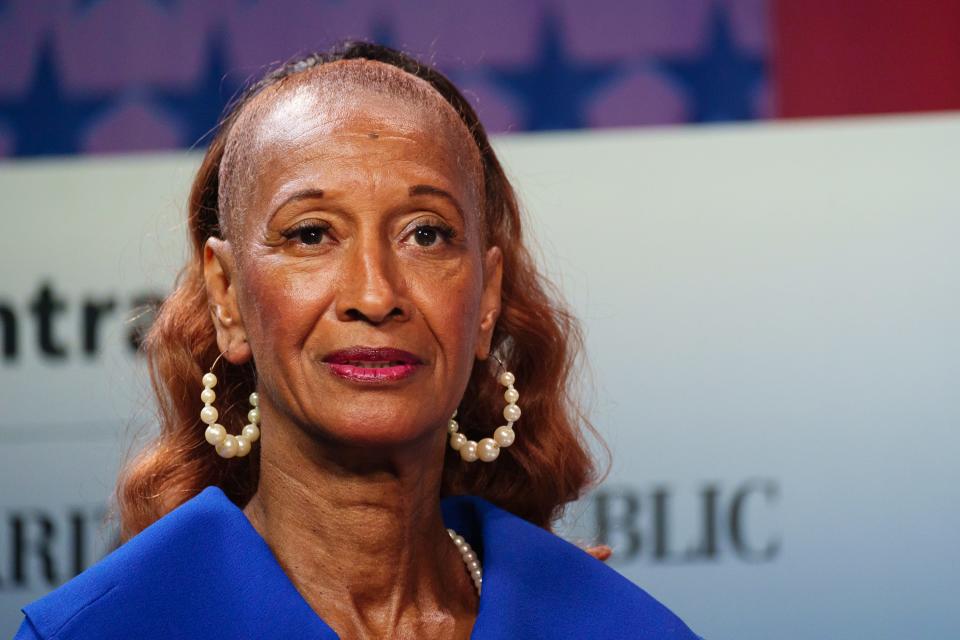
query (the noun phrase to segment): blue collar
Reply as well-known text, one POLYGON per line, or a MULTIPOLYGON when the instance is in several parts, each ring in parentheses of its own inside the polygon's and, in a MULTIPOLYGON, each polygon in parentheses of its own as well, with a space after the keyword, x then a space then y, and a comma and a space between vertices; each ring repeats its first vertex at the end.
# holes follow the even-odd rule
MULTIPOLYGON (((92 567, 23 610, 42 638, 73 639, 127 637, 148 640, 172 637, 320 639, 337 640, 337 635, 310 607, 281 568, 271 550, 240 509, 216 485, 207 487, 92 567)), ((472 634, 473 639, 516 638, 661 638, 693 640, 697 637, 665 607, 613 570, 562 539, 511 514, 476 496, 446 497, 441 504, 445 524, 465 537, 483 560, 484 578, 477 619, 472 634)))

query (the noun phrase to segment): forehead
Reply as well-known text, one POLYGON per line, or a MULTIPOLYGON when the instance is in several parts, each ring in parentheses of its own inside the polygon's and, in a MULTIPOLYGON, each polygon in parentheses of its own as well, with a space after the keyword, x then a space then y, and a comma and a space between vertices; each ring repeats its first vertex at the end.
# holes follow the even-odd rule
POLYGON ((289 182, 330 175, 357 163, 376 167, 378 162, 390 163, 394 170, 400 162, 406 170, 449 183, 444 186, 461 191, 463 198, 479 204, 480 184, 480 154, 464 123, 445 99, 424 81, 388 65, 366 61, 342 61, 386 68, 358 67, 319 72, 315 68, 267 88, 246 106, 231 130, 221 170, 221 202, 231 209, 245 209, 254 201, 262 204, 289 182))

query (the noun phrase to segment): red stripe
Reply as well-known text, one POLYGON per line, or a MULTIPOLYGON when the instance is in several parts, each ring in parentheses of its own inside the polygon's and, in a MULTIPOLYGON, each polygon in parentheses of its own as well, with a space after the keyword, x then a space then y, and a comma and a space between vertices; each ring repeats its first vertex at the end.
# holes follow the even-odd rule
POLYGON ((827 116, 960 109, 960 0, 778 0, 774 10, 774 82, 778 116, 785 117, 827 116))

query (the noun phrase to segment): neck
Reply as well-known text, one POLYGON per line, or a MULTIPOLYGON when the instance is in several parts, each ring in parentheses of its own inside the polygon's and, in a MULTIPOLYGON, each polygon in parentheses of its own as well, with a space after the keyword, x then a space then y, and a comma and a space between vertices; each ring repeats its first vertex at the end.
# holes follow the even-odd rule
POLYGON ((375 452, 321 443, 297 428, 265 430, 261 440, 259 489, 243 510, 306 601, 322 619, 343 637, 468 637, 478 598, 458 552, 445 531, 440 510, 439 497, 445 429, 436 430, 439 437, 387 452, 375 452))

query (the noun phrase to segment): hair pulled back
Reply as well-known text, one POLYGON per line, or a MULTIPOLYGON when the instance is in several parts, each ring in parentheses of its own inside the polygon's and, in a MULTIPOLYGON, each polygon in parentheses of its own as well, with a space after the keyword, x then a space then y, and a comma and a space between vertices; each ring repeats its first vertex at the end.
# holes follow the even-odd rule
MULTIPOLYGON (((221 459, 204 439, 204 425, 199 419, 200 379, 219 354, 203 277, 203 248, 208 236, 221 237, 220 171, 228 136, 242 109, 263 89, 313 67, 338 60, 367 59, 391 65, 428 82, 454 109, 471 133, 481 156, 484 237, 488 246, 500 246, 503 254, 502 308, 492 336, 492 349, 515 374, 522 397, 523 414, 515 443, 491 465, 462 463, 458 453, 447 448, 442 484, 442 495, 469 494, 480 496, 533 523, 549 528, 565 504, 579 497, 596 473, 583 438, 583 429, 592 430, 576 403, 571 374, 582 345, 581 330, 550 283, 541 276, 524 242, 517 199, 472 106, 443 74, 396 50, 370 43, 350 42, 327 53, 314 53, 294 60, 266 74, 229 106, 195 176, 189 198, 188 223, 191 253, 142 344, 158 406, 159 435, 123 466, 115 490, 123 542, 208 486, 217 484, 236 505, 243 507, 258 489, 259 446, 243 458, 221 459)), ((503 407, 502 390, 495 379, 495 360, 476 361, 457 416, 463 433, 474 441, 489 436, 503 407)), ((222 423, 233 434, 242 430, 248 395, 254 390, 256 371, 252 361, 238 367, 220 358, 217 393, 222 423)))

